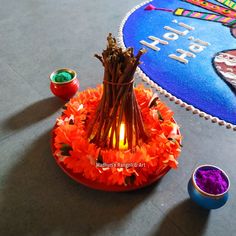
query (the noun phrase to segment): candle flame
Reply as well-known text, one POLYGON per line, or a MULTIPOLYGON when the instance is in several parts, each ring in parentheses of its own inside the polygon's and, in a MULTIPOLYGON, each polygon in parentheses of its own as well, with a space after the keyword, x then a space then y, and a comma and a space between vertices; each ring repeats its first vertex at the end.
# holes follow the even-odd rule
POLYGON ((120 128, 120 134, 119 141, 124 141, 125 135, 125 124, 123 123, 121 123, 120 128))
MULTIPOLYGON (((125 125, 126 124, 122 123, 120 125, 119 132, 120 130, 119 134, 119 138, 118 142, 119 146, 118 144, 120 150, 127 150, 128 148, 128 144, 127 139, 125 142, 125 125)), ((115 148, 116 146, 116 135, 114 132, 112 139, 112 147, 115 148)), ((110 131, 109 134, 110 132, 109 137, 111 134, 111 129, 110 131)))
POLYGON ((128 149, 128 145, 127 141, 125 144, 125 124, 123 123, 121 123, 120 127, 119 142, 119 148, 120 150, 124 150, 128 149))

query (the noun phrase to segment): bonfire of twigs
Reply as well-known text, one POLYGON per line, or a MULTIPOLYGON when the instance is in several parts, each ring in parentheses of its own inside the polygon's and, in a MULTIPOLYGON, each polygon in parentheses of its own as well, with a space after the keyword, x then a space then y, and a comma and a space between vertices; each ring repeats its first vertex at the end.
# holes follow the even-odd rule
POLYGON ((119 141, 121 124, 125 124, 125 130, 123 144, 127 146, 127 149, 131 149, 140 144, 141 141, 146 141, 147 137, 144 126, 141 113, 133 90, 134 76, 135 71, 140 62, 139 63, 140 58, 145 51, 141 49, 135 57, 132 48, 129 48, 124 51, 119 47, 118 47, 115 39, 110 33, 107 39, 108 43, 106 48, 103 52, 101 56, 96 54, 95 57, 99 59, 104 67, 103 92, 101 100, 97 109, 95 117, 90 126, 88 132, 88 136, 91 142, 102 148, 114 148, 119 149, 119 141))

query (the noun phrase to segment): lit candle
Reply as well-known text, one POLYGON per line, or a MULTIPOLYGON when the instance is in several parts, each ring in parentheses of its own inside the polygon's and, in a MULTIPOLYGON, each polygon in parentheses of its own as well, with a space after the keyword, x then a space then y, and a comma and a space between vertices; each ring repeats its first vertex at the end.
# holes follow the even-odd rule
MULTIPOLYGON (((119 149, 122 150, 127 150, 128 148, 128 143, 126 139, 125 141, 125 124, 123 123, 120 124, 119 135, 119 140, 117 140, 119 145, 119 149)), ((116 135, 114 132, 113 136, 112 145, 114 149, 116 146, 116 135)))

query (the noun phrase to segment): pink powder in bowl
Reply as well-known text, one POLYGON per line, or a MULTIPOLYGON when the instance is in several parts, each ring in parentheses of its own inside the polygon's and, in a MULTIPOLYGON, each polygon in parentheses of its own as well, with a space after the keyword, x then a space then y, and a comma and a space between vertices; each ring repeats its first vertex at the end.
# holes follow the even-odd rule
POLYGON ((198 187, 205 192, 210 194, 214 194, 215 195, 224 193, 228 188, 229 184, 227 178, 224 173, 220 170, 215 168, 201 168, 196 172, 195 176, 195 180, 198 187))

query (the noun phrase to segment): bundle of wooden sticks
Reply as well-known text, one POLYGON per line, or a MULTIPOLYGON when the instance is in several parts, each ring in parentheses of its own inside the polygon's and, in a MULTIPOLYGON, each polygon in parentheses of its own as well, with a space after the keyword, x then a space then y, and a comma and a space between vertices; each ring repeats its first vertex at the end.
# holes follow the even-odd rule
POLYGON ((124 137, 122 141, 127 147, 127 149, 131 149, 140 144, 140 141, 147 141, 147 135, 144 126, 141 113, 138 105, 136 99, 133 88, 135 71, 140 62, 139 63, 140 58, 145 51, 141 49, 135 57, 132 48, 129 48, 124 51, 118 47, 115 38, 114 39, 110 33, 107 38, 108 43, 106 48, 101 55, 95 55, 101 62, 104 67, 103 94, 94 119, 91 123, 88 132, 88 137, 92 143, 94 143, 98 146, 104 148, 114 148, 119 149, 120 135, 120 128, 122 123, 124 126, 124 137))

